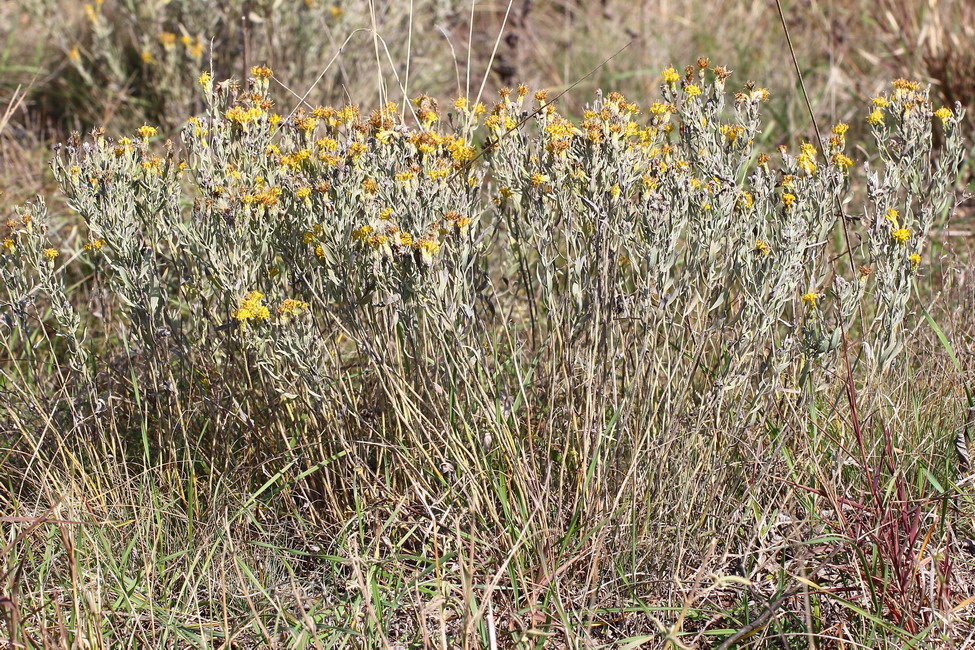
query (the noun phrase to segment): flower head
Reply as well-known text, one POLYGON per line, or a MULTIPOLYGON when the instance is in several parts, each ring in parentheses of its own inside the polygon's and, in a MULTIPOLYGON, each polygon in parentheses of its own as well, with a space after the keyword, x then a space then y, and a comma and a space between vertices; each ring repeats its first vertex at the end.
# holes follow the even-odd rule
POLYGON ((286 322, 289 318, 307 310, 309 305, 305 302, 298 300, 289 298, 282 301, 279 305, 276 311, 276 318, 282 322, 286 322))
POLYGON ((910 237, 910 232, 905 228, 899 228, 892 230, 891 235, 897 244, 901 245, 905 245, 910 237))
POLYGON ((255 290, 250 292, 240 301, 238 309, 233 312, 232 317, 239 322, 242 330, 247 325, 248 321, 262 321, 267 320, 270 316, 270 311, 263 303, 264 293, 255 290))
POLYGON ((854 161, 847 156, 841 153, 834 154, 832 159, 835 164, 839 167, 843 169, 848 169, 854 165, 854 161))

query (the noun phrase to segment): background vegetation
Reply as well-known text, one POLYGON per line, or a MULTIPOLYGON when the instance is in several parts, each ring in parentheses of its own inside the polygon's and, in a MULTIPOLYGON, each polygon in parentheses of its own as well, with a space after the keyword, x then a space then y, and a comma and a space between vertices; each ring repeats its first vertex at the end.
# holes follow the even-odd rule
POLYGON ((812 112, 830 145, 816 136, 775 6, 764 2, 295 2, 167 2, 18 0, 0 6, 0 185, 5 225, 0 496, 0 620, 11 647, 963 647, 972 632, 973 507, 966 449, 973 336, 968 167, 970 120, 954 121, 975 99, 972 5, 904 0, 783 3, 812 112), (882 132, 865 119, 903 76, 931 85, 931 97, 890 100, 882 132), (643 174, 670 141, 689 170, 643 174), (718 111, 718 63, 732 69, 726 107, 718 111), (869 184, 862 163, 898 182, 885 190, 869 184), (634 152, 615 145, 616 129, 647 146, 634 152), (766 175, 750 180, 763 152, 775 156, 766 175), (640 221, 646 213, 667 214, 668 231, 640 221), (911 121, 894 109, 915 101, 923 120, 911 121), (359 119, 313 107, 361 106, 359 119), (718 169, 695 151, 722 150, 718 169), (664 129, 705 119, 701 132, 664 129), (916 159, 887 145, 917 143, 916 159), (307 148, 317 167, 292 158, 307 148), (525 111, 541 111, 511 133, 525 111), (944 104, 951 120, 929 119, 944 104), (745 102, 733 97, 751 79, 745 102), (356 165, 354 143, 368 148, 356 165))

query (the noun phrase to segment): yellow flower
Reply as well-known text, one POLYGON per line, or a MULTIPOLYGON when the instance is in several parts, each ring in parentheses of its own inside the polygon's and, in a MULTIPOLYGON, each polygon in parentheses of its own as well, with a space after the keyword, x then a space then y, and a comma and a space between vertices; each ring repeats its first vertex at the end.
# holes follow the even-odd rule
POLYGON ((318 123, 317 119, 312 116, 304 116, 296 120, 296 125, 298 129, 307 133, 314 131, 318 123))
POLYGON ((366 242, 370 245, 374 247, 379 247, 387 243, 388 239, 387 235, 376 234, 372 234, 367 238, 366 242))
POLYGON ((690 84, 685 87, 685 91, 689 97, 695 97, 701 95, 702 93, 701 89, 696 85, 690 84))
POLYGON ((742 192, 737 203, 739 208, 740 207, 745 210, 749 210, 753 207, 754 201, 753 195, 749 192, 742 192))
POLYGON ((895 228, 899 228, 899 221, 898 223, 899 212, 893 208, 889 208, 885 214, 885 219, 895 228))
POLYGON ((15 245, 11 238, 5 238, 2 242, 2 246, 5 251, 11 252, 15 249, 15 245))
POLYGON ((422 239, 414 242, 413 247, 419 252, 422 262, 428 266, 433 263, 433 257, 440 249, 440 245, 435 241, 428 239, 422 239))
POLYGON ((353 231, 352 235, 353 239, 364 240, 371 234, 374 232, 372 226, 367 224, 362 226, 354 231, 353 231))
POLYGON ((653 102, 648 110, 650 114, 657 116, 663 115, 669 112, 669 106, 658 102, 653 102))
POLYGON ((901 245, 905 245, 910 237, 910 233, 907 229, 903 228, 899 228, 891 231, 891 235, 897 244, 901 245))
POLYGON ((348 149, 348 153, 355 161, 361 156, 369 150, 366 144, 361 142, 356 141, 350 144, 348 149))
POLYGON ((212 77, 209 72, 204 72, 198 77, 198 82, 202 87, 207 88, 211 85, 212 77))
POLYGON ((77 45, 73 45, 68 53, 68 57, 71 61, 76 62, 80 61, 80 53, 79 49, 77 45))
POLYGON ((257 121, 263 115, 263 111, 259 108, 255 107, 248 109, 238 106, 234 106, 225 112, 225 118, 240 125, 244 125, 250 122, 257 121))
POLYGON ((790 193, 784 193, 782 196, 782 201, 786 208, 788 208, 792 206, 796 199, 796 196, 790 193))
POLYGON ((811 175, 815 173, 816 167, 815 158, 817 154, 817 151, 813 145, 809 143, 803 143, 800 148, 801 152, 797 159, 798 164, 806 173, 811 175))
POLYGON ((156 135, 157 131, 153 126, 144 125, 137 130, 139 135, 143 140, 147 140, 152 137, 156 135))
POLYGON ((951 110, 946 107, 943 107, 934 112, 934 116, 941 120, 943 125, 947 123, 947 121, 952 115, 951 110))
POLYGON ((273 73, 271 69, 267 66, 253 66, 250 71, 252 76, 256 78, 262 79, 266 79, 271 77, 273 73))
POLYGON ((849 125, 845 123, 839 123, 834 125, 832 131, 836 135, 842 136, 845 135, 849 128, 849 125))
POLYGON ((889 100, 885 97, 879 96, 872 99, 872 104, 878 108, 886 108, 889 104, 889 100))
POLYGON ((259 291, 251 291, 240 301, 238 309, 233 312, 232 317, 239 322, 242 329, 246 326, 247 322, 251 320, 258 321, 267 320, 270 316, 270 311, 263 303, 264 294, 259 291))
POLYGON ((155 60, 151 52, 147 50, 143 50, 140 55, 141 60, 145 63, 151 65, 155 63, 155 60))
POLYGON ((59 256, 59 251, 53 248, 47 248, 42 251, 44 256, 48 261, 52 261, 59 256))
POLYGON ((288 317, 296 315, 308 309, 308 303, 298 300, 289 298, 282 301, 279 305, 276 311, 277 320, 284 322, 289 318, 288 317))
POLYGON ((304 199, 309 197, 311 193, 311 187, 299 187, 296 192, 296 196, 299 198, 304 199))
POLYGON ((815 308, 818 300, 819 296, 816 292, 808 292, 803 295, 801 299, 810 309, 815 308))
POLYGON ((754 248, 754 252, 761 254, 763 256, 768 256, 770 253, 770 248, 767 242, 760 240, 756 240, 754 248))
POLYGON ((97 251, 101 249, 105 243, 103 239, 99 238, 88 242, 84 244, 84 250, 89 251, 97 251))
POLYGON ((848 169, 854 165, 854 161, 850 158, 840 153, 835 153, 832 159, 834 163, 838 166, 844 169, 848 169))
POLYGON ((536 173, 531 176, 531 182, 534 187, 537 187, 545 183, 549 182, 550 178, 547 174, 536 173))
POLYGON ((912 253, 909 257, 910 262, 913 267, 917 267, 920 263, 921 259, 920 255, 916 253, 912 253))
POLYGON ((871 112, 867 118, 867 122, 872 125, 879 125, 884 122, 884 118, 883 113, 879 110, 875 110, 871 112))
POLYGON ((673 67, 669 67, 662 72, 663 78, 665 82, 672 85, 676 84, 680 80, 680 76, 673 67))

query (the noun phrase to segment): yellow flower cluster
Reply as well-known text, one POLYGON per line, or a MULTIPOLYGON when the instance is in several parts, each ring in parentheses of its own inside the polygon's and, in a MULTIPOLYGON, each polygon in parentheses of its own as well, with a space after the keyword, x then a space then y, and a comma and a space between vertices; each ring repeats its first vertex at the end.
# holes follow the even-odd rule
POLYGON ((240 106, 234 106, 225 112, 225 117, 229 120, 239 125, 243 126, 249 123, 258 121, 264 113, 259 107, 253 107, 246 109, 240 106))
POLYGON ((817 150, 812 144, 807 142, 802 144, 800 148, 800 154, 797 159, 797 163, 807 174, 812 175, 816 173, 816 165, 815 158, 817 154, 817 150))
POLYGON ((905 245, 910 237, 910 232, 905 228, 899 228, 892 230, 891 235, 894 241, 899 245, 905 245))
POLYGON ((270 315, 268 307, 263 304, 264 293, 255 290, 250 292, 241 300, 238 308, 233 312, 232 317, 239 322, 241 329, 245 327, 249 321, 263 321, 268 319, 270 315))
POLYGON ((288 298, 281 302, 276 311, 276 316, 278 320, 284 322, 290 317, 292 317, 307 310, 309 306, 308 303, 299 300, 288 298))

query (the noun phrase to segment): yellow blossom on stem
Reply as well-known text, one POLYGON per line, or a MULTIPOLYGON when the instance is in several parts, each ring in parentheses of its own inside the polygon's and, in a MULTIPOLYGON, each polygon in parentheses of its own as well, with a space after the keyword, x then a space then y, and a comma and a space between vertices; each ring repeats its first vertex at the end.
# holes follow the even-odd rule
POLYGON ((905 245, 910 237, 910 232, 905 228, 900 228, 892 230, 891 235, 897 244, 901 245, 905 245))
POLYGON ((250 292, 240 301, 238 309, 233 312, 232 317, 239 322, 242 330, 247 325, 248 321, 260 321, 267 320, 270 316, 270 311, 263 303, 264 293, 255 290, 250 292))
POLYGON ((279 305, 276 311, 276 316, 279 321, 286 322, 288 318, 307 310, 309 306, 308 303, 298 300, 289 298, 282 301, 279 305))
POLYGON ((418 251, 422 262, 428 266, 433 264, 433 257, 440 249, 440 245, 433 240, 424 238, 414 242, 413 245, 414 249, 418 251))
POLYGON ((854 161, 846 155, 839 153, 834 154, 832 159, 835 164, 840 167, 844 169, 848 169, 854 165, 854 161))
POLYGON ((942 107, 934 112, 934 117, 939 118, 944 126, 947 122, 947 121, 952 115, 951 110, 946 107, 942 107))

